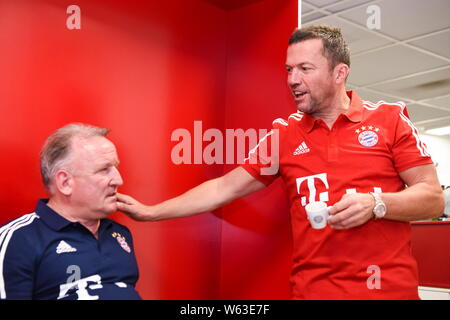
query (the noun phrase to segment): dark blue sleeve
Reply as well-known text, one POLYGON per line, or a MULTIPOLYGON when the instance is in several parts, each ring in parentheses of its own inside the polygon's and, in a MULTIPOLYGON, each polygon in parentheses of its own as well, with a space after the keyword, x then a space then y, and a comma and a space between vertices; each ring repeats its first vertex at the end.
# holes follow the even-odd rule
MULTIPOLYGON (((129 245, 130 245, 132 250, 134 263, 136 271, 135 278, 136 276, 136 282, 139 277, 139 271, 137 261, 135 254, 134 243, 133 239, 132 234, 128 227, 124 225, 121 225, 121 227, 122 227, 127 239, 129 239, 129 245)), ((135 282, 134 283, 135 285, 135 282)))
POLYGON ((10 300, 25 300, 33 298, 33 283, 35 271, 34 269, 36 253, 33 244, 25 237, 23 232, 16 232, 11 234, 6 233, 1 241, 0 260, 0 268, 3 267, 2 273, 0 275, 0 298, 10 300))

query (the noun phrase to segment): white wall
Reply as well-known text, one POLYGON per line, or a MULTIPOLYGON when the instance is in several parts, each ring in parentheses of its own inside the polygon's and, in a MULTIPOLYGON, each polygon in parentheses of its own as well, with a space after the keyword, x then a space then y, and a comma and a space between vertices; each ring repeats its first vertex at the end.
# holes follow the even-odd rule
POLYGON ((442 137, 422 134, 420 137, 422 141, 426 144, 434 162, 437 163, 437 171, 438 175, 441 185, 450 186, 450 140, 449 136, 442 137))

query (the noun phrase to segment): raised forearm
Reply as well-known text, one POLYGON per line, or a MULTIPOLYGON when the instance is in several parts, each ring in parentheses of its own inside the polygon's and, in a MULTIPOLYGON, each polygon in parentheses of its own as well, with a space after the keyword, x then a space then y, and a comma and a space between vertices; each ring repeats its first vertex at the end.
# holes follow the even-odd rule
POLYGON ((387 207, 387 213, 385 217, 387 219, 401 221, 413 221, 427 219, 436 217, 443 213, 444 207, 444 200, 442 190, 437 186, 424 183, 418 183, 400 192, 394 193, 383 193, 381 196, 387 207))

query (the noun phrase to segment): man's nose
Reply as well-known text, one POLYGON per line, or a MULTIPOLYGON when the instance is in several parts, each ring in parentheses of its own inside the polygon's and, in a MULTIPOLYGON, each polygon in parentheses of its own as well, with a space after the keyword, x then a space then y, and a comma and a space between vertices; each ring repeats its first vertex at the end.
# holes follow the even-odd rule
POLYGON ((291 71, 288 75, 288 85, 291 87, 295 87, 301 84, 302 80, 302 76, 298 69, 295 68, 291 70, 291 71))
POLYGON ((119 186, 123 185, 123 180, 119 171, 117 167, 113 167, 112 171, 112 175, 111 184, 115 186, 119 186))

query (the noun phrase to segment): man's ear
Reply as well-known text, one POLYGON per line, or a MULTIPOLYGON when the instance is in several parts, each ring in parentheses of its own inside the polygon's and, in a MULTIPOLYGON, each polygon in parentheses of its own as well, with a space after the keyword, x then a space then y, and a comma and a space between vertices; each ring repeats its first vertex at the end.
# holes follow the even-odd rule
POLYGON ((349 73, 349 66, 343 63, 340 63, 336 66, 334 71, 336 84, 340 84, 345 83, 349 73))
POLYGON ((56 189, 62 194, 66 196, 70 196, 72 194, 73 184, 73 177, 68 171, 61 169, 56 172, 54 180, 54 184, 56 189))

